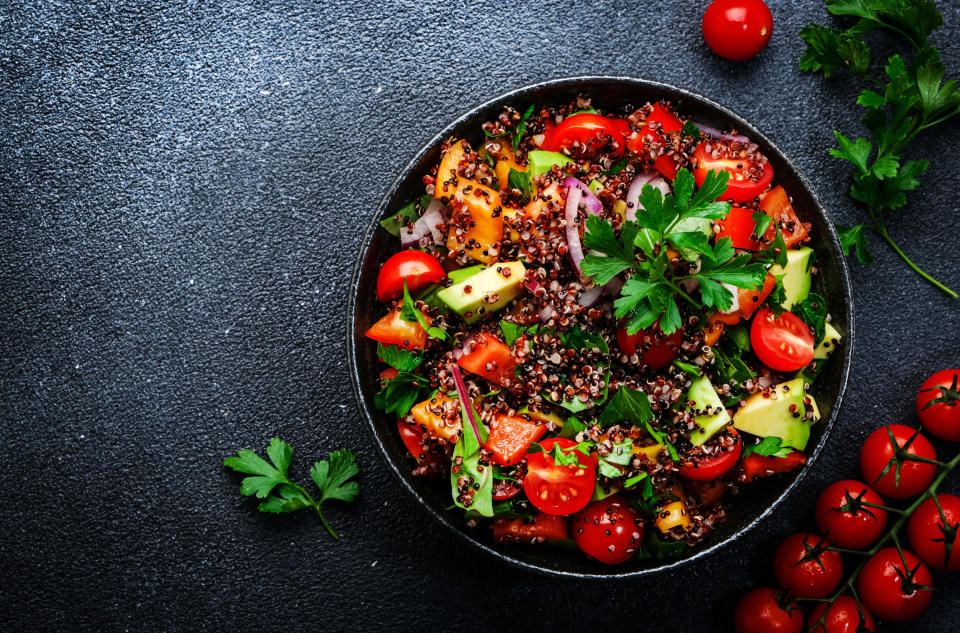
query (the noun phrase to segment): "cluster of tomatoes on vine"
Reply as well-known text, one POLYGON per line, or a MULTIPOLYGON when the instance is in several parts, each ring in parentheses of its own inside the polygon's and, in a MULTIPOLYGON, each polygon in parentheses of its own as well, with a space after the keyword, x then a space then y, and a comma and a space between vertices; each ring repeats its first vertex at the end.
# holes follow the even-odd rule
MULTIPOLYGON (((737 633, 851 633, 877 630, 875 618, 892 621, 912 620, 925 611, 933 598, 933 578, 929 568, 960 571, 960 545, 956 539, 960 526, 960 496, 936 493, 941 482, 960 462, 960 452, 948 462, 938 461, 933 444, 917 429, 893 423, 875 430, 863 444, 859 462, 864 481, 840 480, 825 488, 814 509, 818 533, 799 533, 786 538, 775 551, 773 569, 779 588, 758 588, 746 594, 737 606, 734 619, 737 633), (884 498, 914 501, 904 509, 888 506, 884 498), (909 548, 900 542, 900 530, 905 524, 909 548), (853 571, 844 577, 844 559, 855 564, 853 571), (805 623, 802 604, 813 605, 805 623)), ((924 430, 942 440, 960 443, 960 369, 938 371, 925 381, 917 396, 917 411, 924 430)))

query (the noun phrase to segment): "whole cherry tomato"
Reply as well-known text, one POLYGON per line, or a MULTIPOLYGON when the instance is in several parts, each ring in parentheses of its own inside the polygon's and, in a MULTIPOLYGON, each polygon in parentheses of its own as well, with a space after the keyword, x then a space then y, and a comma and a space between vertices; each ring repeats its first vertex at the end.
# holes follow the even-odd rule
POLYGON ((573 514, 584 508, 589 502, 595 488, 596 472, 598 460, 596 454, 588 456, 578 450, 570 450, 578 443, 566 438, 549 438, 530 448, 539 447, 540 451, 527 453, 527 474, 524 479, 523 488, 528 498, 535 507, 548 514, 559 515, 573 514), (566 463, 558 464, 552 454, 554 446, 558 446, 566 463))
POLYGON ((956 539, 960 530, 960 497, 948 494, 939 494, 936 501, 929 499, 920 504, 910 517, 908 525, 908 535, 911 546, 921 560, 929 566, 939 570, 960 570, 960 542, 956 539), (952 543, 949 559, 947 557, 946 546, 947 542, 952 543), (944 512, 941 516, 940 508, 944 512))
POLYGON ((832 592, 841 582, 843 568, 840 554, 834 551, 826 550, 827 542, 819 535, 808 533, 799 533, 786 538, 777 549, 773 561, 774 573, 780 586, 790 591, 791 595, 800 598, 823 598, 832 592))
POLYGON ((772 369, 785 372, 802 369, 813 360, 814 350, 814 339, 807 324, 794 314, 786 312, 776 316, 769 308, 764 307, 757 311, 751 328, 750 336, 753 349, 759 360, 772 369))
POLYGON ((857 589, 862 602, 879 618, 894 621, 907 621, 917 617, 928 607, 933 595, 933 579, 928 569, 911 551, 903 550, 903 559, 895 547, 882 549, 872 556, 862 569, 857 581, 857 589))
POLYGON ((884 500, 867 484, 853 480, 841 480, 832 484, 822 492, 815 507, 815 516, 818 529, 835 546, 852 549, 861 549, 867 547, 879 538, 886 523, 887 515, 886 510, 868 505, 885 505, 884 500))
POLYGON ((960 369, 948 369, 934 373, 923 384, 917 396, 917 412, 925 429, 940 439, 953 442, 960 442, 960 385, 960 369))
POLYGON ((402 297, 404 280, 406 280, 408 290, 412 293, 431 284, 440 282, 447 277, 446 273, 441 264, 430 254, 419 250, 403 250, 389 257, 378 274, 377 281, 377 296, 380 301, 385 302, 402 297))
POLYGON ((571 527, 575 543, 587 555, 601 562, 609 564, 618 564, 630 559, 634 556, 642 541, 644 531, 643 520, 624 498, 615 495, 605 499, 592 502, 573 517, 571 527))
POLYGON ((679 469, 679 474, 683 477, 690 480, 704 482, 718 479, 728 473, 738 463, 742 450, 742 442, 736 429, 730 428, 732 442, 723 446, 708 456, 700 456, 682 464, 679 469))
POLYGON ((803 628, 803 612, 797 602, 788 600, 782 591, 771 588, 758 588, 745 595, 737 605, 734 616, 734 622, 736 633, 800 633, 803 628))
POLYGON ((874 431, 865 441, 860 454, 860 466, 865 479, 883 496, 901 499, 917 496, 931 484, 936 474, 936 465, 915 461, 903 461, 898 468, 895 464, 888 466, 895 457, 896 447, 906 447, 905 452, 909 455, 931 460, 936 460, 935 449, 926 437, 918 431, 903 425, 888 425, 874 431))
POLYGON ((719 56, 732 60, 745 60, 758 54, 768 43, 772 35, 773 25, 773 17, 767 5, 761 0, 716 0, 707 7, 703 15, 702 26, 703 35, 709 47, 719 56))
POLYGON ((856 600, 852 596, 842 595, 831 605, 822 623, 818 626, 826 605, 822 602, 815 605, 810 614, 807 624, 807 632, 812 633, 859 633, 863 631, 876 632, 876 623, 871 613, 866 607, 862 607, 862 616, 856 600))

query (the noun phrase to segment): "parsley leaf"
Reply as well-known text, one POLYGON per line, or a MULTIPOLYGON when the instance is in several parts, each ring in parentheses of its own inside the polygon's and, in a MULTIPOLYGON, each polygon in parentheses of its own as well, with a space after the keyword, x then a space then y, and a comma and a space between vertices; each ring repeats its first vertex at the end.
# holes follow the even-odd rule
POLYGON ((788 447, 782 447, 782 439, 774 436, 766 436, 758 443, 751 445, 745 446, 743 450, 742 456, 745 457, 751 454, 755 454, 759 456, 764 456, 785 457, 793 451, 788 447))
POLYGON ((752 214, 752 218, 755 222, 755 228, 752 234, 753 239, 757 240, 761 240, 769 227, 773 223, 773 218, 769 215, 762 211, 757 211, 752 214))
POLYGON ((524 334, 535 334, 539 331, 540 325, 538 324, 528 327, 521 326, 509 321, 502 319, 500 322, 500 328, 506 345, 511 346, 524 334))
POLYGON ((399 417, 406 416, 410 410, 421 398, 423 391, 429 387, 429 380, 405 371, 400 371, 397 376, 384 383, 374 398, 374 405, 387 413, 394 413, 399 417))
POLYGON ((870 229, 869 225, 862 224, 850 226, 837 225, 837 229, 843 251, 845 255, 850 255, 852 249, 861 264, 869 264, 873 262, 873 256, 869 248, 864 231, 870 229))
POLYGON ((799 317, 810 327, 814 334, 814 344, 819 345, 823 340, 825 336, 825 327, 827 315, 827 307, 826 302, 823 297, 815 293, 810 293, 809 296, 792 307, 791 311, 799 317))
POLYGON ((269 463, 251 450, 240 450, 235 457, 227 457, 223 463, 234 471, 250 475, 242 479, 240 492, 245 496, 255 496, 263 500, 258 507, 261 512, 276 513, 287 513, 311 507, 315 509, 325 527, 335 539, 339 538, 320 510, 321 504, 329 498, 352 503, 359 493, 359 484, 351 479, 359 473, 354 454, 348 449, 333 451, 327 460, 317 461, 311 470, 310 475, 320 494, 316 500, 302 487, 289 479, 288 470, 292 460, 292 447, 277 438, 272 438, 266 450, 269 463))
POLYGON ((378 342, 377 347, 377 356, 390 366, 400 371, 410 372, 420 365, 423 359, 419 353, 404 349, 396 345, 385 345, 378 342))
POLYGON ((526 131, 527 123, 534 111, 535 106, 532 102, 523 114, 514 134, 512 140, 512 148, 514 153, 516 153, 520 142, 525 131, 526 131))
POLYGON ((533 197, 533 184, 531 183, 529 171, 519 171, 511 168, 508 173, 508 180, 507 184, 508 188, 517 190, 521 192, 521 201, 526 201, 533 197))
POLYGON ((598 424, 605 427, 616 423, 627 422, 638 426, 648 422, 654 417, 648 396, 645 392, 640 391, 621 386, 611 399, 598 419, 598 424))

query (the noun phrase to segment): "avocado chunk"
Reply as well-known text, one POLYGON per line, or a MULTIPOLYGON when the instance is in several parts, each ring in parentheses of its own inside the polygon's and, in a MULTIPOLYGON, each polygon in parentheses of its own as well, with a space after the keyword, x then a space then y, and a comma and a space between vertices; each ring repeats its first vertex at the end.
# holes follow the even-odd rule
POLYGON ((816 360, 825 360, 831 355, 840 343, 842 336, 830 322, 825 323, 825 335, 823 341, 815 348, 813 358, 816 360))
POLYGON ((470 276, 468 278, 438 292, 437 296, 452 310, 460 315, 468 323, 473 323, 493 313, 507 305, 522 292, 525 269, 521 261, 497 263, 470 276))
POLYGON ((539 150, 533 150, 528 153, 528 172, 530 177, 533 178, 549 172, 554 165, 558 165, 562 167, 571 162, 575 162, 570 157, 558 152, 539 150))
POLYGON ((782 283, 786 299, 781 305, 785 309, 789 310, 793 305, 807 298, 810 292, 812 276, 810 270, 812 261, 813 249, 806 247, 787 251, 787 262, 785 266, 773 265, 769 272, 775 276, 782 276, 782 283))
POLYGON ((779 437, 782 441, 782 446, 804 451, 809 439, 811 425, 821 417, 815 401, 805 390, 803 378, 797 378, 772 387, 767 397, 762 393, 753 394, 734 415, 734 427, 741 431, 761 437, 779 437), (813 416, 806 418, 808 410, 813 416))
POLYGON ((691 433, 690 440, 694 446, 701 446, 731 421, 730 416, 717 393, 707 377, 701 376, 693 381, 686 396, 686 410, 693 414, 698 428, 691 433))

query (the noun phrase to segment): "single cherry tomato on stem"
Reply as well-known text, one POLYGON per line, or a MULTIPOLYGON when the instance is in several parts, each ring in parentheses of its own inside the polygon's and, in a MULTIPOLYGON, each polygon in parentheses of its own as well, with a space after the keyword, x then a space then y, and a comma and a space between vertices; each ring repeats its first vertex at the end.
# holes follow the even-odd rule
POLYGON ((854 549, 863 549, 873 543, 880 537, 887 520, 887 510, 871 506, 885 505, 884 500, 867 484, 853 480, 841 480, 830 485, 821 494, 816 504, 815 513, 817 527, 830 543, 839 547, 854 549))
POLYGON ((858 608, 857 600, 847 595, 842 595, 831 605, 822 623, 818 625, 827 604, 822 602, 815 605, 808 618, 806 630, 810 633, 859 633, 863 631, 876 632, 876 623, 870 611, 865 607, 858 608))
POLYGON ((609 149, 613 155, 620 156, 624 154, 626 148, 624 136, 621 130, 623 124, 617 124, 609 118, 597 114, 587 113, 580 113, 566 118, 551 131, 542 144, 542 148, 549 151, 555 151, 572 150, 575 144, 582 146, 584 155, 593 155, 602 150, 609 149))
POLYGON ((679 474, 688 480, 704 482, 718 479, 728 473, 738 463, 742 450, 742 442, 736 429, 731 428, 730 433, 732 440, 732 444, 726 445, 709 455, 700 456, 691 461, 683 463, 679 469, 679 474))
POLYGON ((908 460, 910 456, 931 460, 937 460, 935 450, 930 441, 917 430, 904 425, 887 425, 876 430, 865 441, 860 454, 860 467, 866 481, 872 485, 877 492, 886 497, 901 499, 917 496, 929 487, 936 474, 936 468, 934 464, 908 460), (902 460, 900 464, 895 463, 898 454, 902 460))
POLYGON ((619 349, 628 356, 643 353, 639 360, 640 364, 647 365, 652 369, 659 369, 668 365, 673 361, 682 341, 682 332, 678 330, 669 335, 663 334, 659 327, 659 321, 648 328, 639 331, 631 336, 624 327, 617 328, 617 341, 619 349))
POLYGON ((742 150, 733 146, 731 141, 711 141, 702 141, 695 151, 692 159, 694 167, 693 172, 697 186, 702 186, 709 171, 727 171, 729 175, 726 191, 717 198, 721 200, 731 200, 736 203, 746 204, 752 201, 763 193, 771 183, 773 178, 773 169, 762 154, 755 152, 744 157, 740 156, 742 150))
POLYGON ((766 47, 772 35, 773 25, 773 17, 767 5, 761 0, 716 0, 705 9, 702 21, 702 30, 706 43, 718 55, 729 60, 745 60, 756 55, 766 47))
POLYGON ((917 411, 924 428, 938 438, 953 442, 960 442, 960 383, 960 369, 946 369, 933 374, 922 385, 917 397, 917 411))
POLYGON ((632 558, 642 542, 644 530, 643 521, 639 514, 630 506, 628 501, 620 496, 615 495, 605 499, 592 502, 572 518, 571 528, 576 545, 590 557, 607 564, 616 564, 624 562, 632 558))
POLYGON ((810 533, 799 533, 786 538, 776 550, 773 561, 774 573, 780 586, 790 591, 791 595, 800 598, 823 598, 832 592, 839 584, 842 578, 843 567, 840 554, 834 551, 826 550, 827 542, 822 536, 810 533))
POLYGON ((910 518, 908 524, 908 535, 911 546, 921 560, 927 565, 936 569, 954 571, 960 569, 960 544, 957 540, 957 536, 960 531, 960 497, 948 494, 938 494, 936 500, 929 498, 919 505, 910 518), (947 543, 951 545, 949 558, 947 554, 947 543))
POLYGON ((383 303, 403 296, 403 284, 405 279, 409 292, 413 293, 431 284, 438 283, 447 277, 446 272, 438 261, 431 254, 418 250, 403 250, 389 257, 378 274, 377 281, 377 297, 383 303))
POLYGON ((857 590, 862 601, 873 614, 881 619, 896 621, 906 621, 919 617, 928 606, 933 596, 933 579, 928 569, 911 551, 903 550, 903 559, 895 547, 882 549, 872 556, 863 567, 857 581, 857 590))
POLYGON ((803 628, 803 612, 798 603, 788 599, 782 591, 772 588, 758 588, 746 594, 737 605, 734 616, 734 624, 736 633, 800 633, 803 628))
POLYGON ((598 460, 596 455, 589 456, 578 450, 571 450, 578 442, 565 438, 550 438, 536 445, 543 450, 527 453, 527 474, 524 480, 524 491, 532 504, 540 510, 548 514, 559 515, 573 514, 584 508, 589 502, 594 490, 598 460), (557 464, 552 454, 555 445, 558 446, 568 464, 557 464))
POLYGON ((807 324, 794 314, 786 312, 776 316, 769 308, 764 307, 757 312, 752 324, 750 334, 752 347, 759 360, 772 369, 785 372, 802 369, 813 360, 814 350, 814 339, 807 324))

